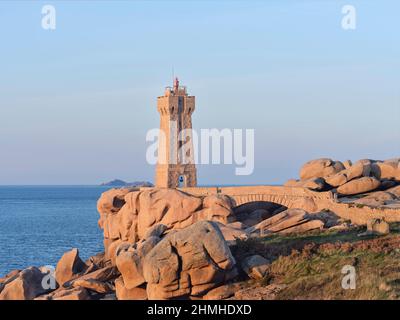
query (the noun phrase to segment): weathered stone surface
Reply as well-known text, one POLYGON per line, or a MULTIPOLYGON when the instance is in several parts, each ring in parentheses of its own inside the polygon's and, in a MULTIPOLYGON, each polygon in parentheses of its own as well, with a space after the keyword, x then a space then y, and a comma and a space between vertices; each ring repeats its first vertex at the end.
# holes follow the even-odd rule
POLYGON ((78 249, 75 248, 65 253, 64 254, 57 264, 55 272, 55 276, 57 283, 61 286, 66 282, 74 278, 85 271, 87 267, 84 262, 80 258, 78 249))
POLYGON ((367 222, 367 231, 370 232, 378 234, 383 235, 389 234, 390 230, 389 225, 384 219, 372 219, 367 222))
POLYGON ((114 188, 109 190, 108 190, 102 194, 97 203, 97 208, 99 212, 104 213, 112 213, 110 214, 116 213, 120 210, 125 203, 125 195, 137 189, 127 188, 114 188))
POLYGON ((348 178, 348 181, 358 178, 362 177, 366 177, 370 176, 372 164, 373 163, 369 160, 359 160, 352 166, 344 171, 344 172, 348 178))
POLYGON ((104 268, 106 265, 105 256, 104 251, 103 253, 99 253, 95 255, 88 258, 85 262, 85 263, 88 267, 85 271, 85 273, 89 273, 94 271, 98 269, 104 268))
POLYGON ((246 286, 246 282, 239 282, 235 283, 231 283, 220 286, 210 290, 203 298, 205 300, 219 300, 226 299, 230 297, 234 296, 235 292, 242 289, 246 286))
MULTIPOLYGON (((17 278, 19 274, 22 271, 16 269, 11 271, 6 275, 4 277, 0 278, 0 284, 5 286, 8 283, 17 278)), ((0 287, 0 292, 1 290, 1 285, 0 287)))
POLYGON ((116 296, 115 292, 111 293, 109 293, 105 294, 100 297, 99 296, 99 300, 115 300, 113 301, 118 300, 116 296))
POLYGON ((289 209, 263 221, 255 226, 246 229, 247 234, 255 233, 255 234, 282 233, 287 233, 304 232, 316 229, 322 229, 324 225, 323 221, 318 219, 318 215, 311 215, 302 209, 289 209))
POLYGON ((64 289, 57 292, 49 298, 52 300, 90 300, 90 296, 87 289, 80 287, 75 287, 77 288, 68 289, 64 289))
POLYGON ((331 176, 325 178, 326 183, 334 187, 337 187, 342 185, 348 182, 348 178, 346 174, 342 173, 343 171, 331 176))
MULTIPOLYGON (((112 211, 108 210, 101 210, 102 206, 98 206, 98 210, 100 214, 99 226, 103 229, 104 234, 104 238, 105 260, 110 260, 114 266, 115 265, 116 251, 119 245, 124 242, 133 243, 138 240, 137 231, 137 226, 139 197, 140 191, 133 191, 126 194, 127 190, 124 190, 123 194, 125 194, 122 207, 120 205, 112 211)), ((108 198, 107 192, 102 194, 102 198, 108 198)), ((113 192, 110 191, 112 197, 113 192)))
POLYGON ((359 199, 353 202, 356 203, 354 204, 361 205, 371 207, 378 207, 384 205, 384 201, 376 200, 378 199, 368 198, 361 198, 363 199, 359 199))
POLYGON ((151 236, 151 234, 155 234, 153 231, 148 238, 137 243, 130 245, 124 245, 119 247, 116 261, 118 270, 121 272, 122 277, 124 281, 124 285, 127 289, 131 289, 139 286, 145 282, 143 275, 143 261, 146 256, 156 245, 161 239, 156 236, 151 236))
POLYGON ((304 180, 297 181, 296 183, 291 183, 290 182, 291 186, 298 187, 308 188, 308 189, 316 191, 320 191, 324 189, 326 184, 325 185, 325 181, 323 178, 317 177, 319 178, 312 178, 304 180))
POLYGON ((134 190, 131 188, 115 188, 102 193, 102 194, 97 203, 97 209, 100 214, 100 218, 98 222, 100 228, 104 229, 104 223, 107 215, 111 214, 115 214, 119 212, 119 211, 125 203, 125 195, 134 190))
POLYGON ((398 197, 399 199, 400 197, 400 186, 398 186, 385 190, 388 192, 398 197))
POLYGON ((279 292, 280 292, 286 288, 286 285, 282 284, 270 284, 272 285, 264 286, 256 286, 239 290, 235 293, 235 295, 233 299, 238 300, 274 300, 279 292))
POLYGON ((360 160, 362 161, 358 161, 353 165, 344 170, 343 170, 336 174, 325 178, 326 182, 330 185, 334 187, 338 187, 354 179, 362 177, 366 177, 370 175, 371 171, 371 162, 364 161, 360 160))
POLYGON ((353 165, 351 160, 347 160, 343 162, 343 165, 345 169, 348 169, 353 165))
POLYGON ((352 225, 347 222, 342 222, 342 223, 329 227, 328 226, 328 230, 339 230, 337 231, 348 230, 351 226, 352 225))
POLYGON ((83 281, 84 280, 93 280, 101 282, 107 282, 115 279, 119 276, 119 272, 118 271, 114 266, 108 266, 90 273, 85 274, 73 280, 66 282, 65 287, 74 286, 74 282, 79 280, 83 281))
POLYGON ((332 159, 324 158, 312 160, 303 165, 300 171, 300 176, 301 180, 306 180, 314 178, 326 177, 337 173, 340 171, 345 169, 342 163, 338 161, 333 161, 332 159))
MULTIPOLYGON (((300 180, 290 180, 285 183, 285 186, 302 187, 306 187, 315 191, 324 191, 330 188, 338 188, 349 183, 365 178, 373 177, 382 181, 382 191, 393 186, 393 181, 400 180, 400 161, 398 158, 381 161, 366 159, 359 160, 353 164, 349 160, 344 163, 325 158, 308 161, 301 169, 300 174, 300 180), (323 178, 326 183, 324 187, 321 183, 316 183, 318 178, 323 178)), ((361 192, 368 192, 369 190, 361 192)))
POLYGON ((325 182, 324 178, 310 178, 310 179, 295 181, 297 182, 291 181, 286 182, 285 186, 297 187, 306 188, 311 190, 318 191, 324 190, 326 185, 325 182))
POLYGON ((307 221, 298 225, 293 226, 289 228, 282 230, 279 232, 284 234, 287 233, 301 233, 310 231, 315 230, 322 230, 324 226, 324 225, 323 221, 319 220, 310 220, 312 221, 307 221))
POLYGON ((161 238, 164 234, 165 232, 168 228, 166 225, 162 224, 158 224, 154 225, 148 229, 144 237, 144 239, 155 237, 161 238))
POLYGON ((363 193, 375 190, 376 189, 380 186, 380 181, 373 177, 363 177, 351 181, 339 187, 337 190, 338 193, 344 195, 351 195, 363 193))
POLYGON ((138 217, 138 233, 139 239, 143 238, 148 229, 155 224, 160 223, 166 225, 170 228, 183 228, 190 225, 195 221, 194 213, 202 208, 202 201, 200 198, 194 197, 173 189, 157 189, 155 190, 147 191, 140 193, 140 211, 138 217))
POLYGON ((208 196, 203 199, 203 209, 196 212, 195 215, 195 221, 206 220, 218 221, 225 224, 234 220, 234 216, 232 214, 232 209, 234 204, 230 198, 225 195, 220 194, 216 195, 212 195, 208 196))
POLYGON ((91 290, 92 291, 99 293, 105 293, 112 292, 113 290, 113 286, 106 282, 102 282, 97 280, 91 279, 78 279, 73 282, 73 287, 79 287, 91 290))
POLYGON ((169 230, 174 229, 182 229, 198 221, 205 220, 219 221, 225 224, 234 221, 234 216, 232 210, 233 203, 229 197, 224 195, 212 195, 204 197, 199 197, 193 196, 175 189, 158 189, 155 188, 146 190, 128 192, 125 190, 120 194, 116 194, 116 190, 111 190, 110 195, 105 192, 99 202, 98 209, 100 213, 99 226, 103 228, 104 234, 105 260, 109 260, 115 265, 116 252, 117 248, 123 243, 134 243, 147 237, 147 233, 154 225, 161 224, 165 225, 169 230), (117 198, 119 205, 115 204, 117 198), (119 199, 124 195, 123 200, 119 199))
POLYGON ((394 180, 386 179, 381 179, 380 191, 381 190, 386 190, 397 186, 398 184, 398 182, 394 180))
POLYGON ((312 178, 314 179, 310 179, 303 182, 301 186, 315 191, 320 191, 324 189, 326 185, 325 182, 326 181, 322 178, 312 178))
POLYGON ((34 300, 86 300, 91 299, 90 292, 102 294, 110 293, 114 291, 114 287, 112 283, 119 275, 115 267, 108 266, 83 275, 73 280, 67 281, 64 285, 64 287, 60 287, 54 291, 44 295, 39 296, 34 300))
POLYGON ((116 265, 116 261, 117 251, 120 246, 124 244, 129 244, 129 242, 127 241, 123 241, 120 239, 112 240, 108 239, 104 239, 105 255, 105 259, 111 263, 114 267, 116 265))
POLYGON ((361 204, 371 206, 380 206, 384 205, 389 202, 394 200, 398 198, 397 197, 391 193, 382 191, 376 191, 378 192, 373 192, 362 198, 354 201, 354 203, 359 204, 361 204))
POLYGON ((227 224, 226 225, 227 227, 236 229, 241 230, 247 228, 248 226, 239 221, 237 221, 227 224))
POLYGON ((376 177, 380 179, 393 179, 400 180, 400 170, 399 163, 398 159, 391 159, 383 162, 377 161, 379 162, 376 162, 372 165, 373 169, 372 169, 376 177))
POLYGON ((247 238, 248 236, 246 232, 241 228, 237 228, 229 226, 232 224, 225 225, 217 222, 218 225, 221 232, 222 232, 223 236, 226 241, 232 241, 237 239, 241 239, 243 240, 247 238))
POLYGON ((291 225, 296 224, 300 221, 306 219, 307 212, 301 209, 288 209, 272 217, 267 219, 256 225, 245 230, 248 233, 252 233, 256 232, 267 233, 276 232, 288 227, 293 226, 291 225))
MULTIPOLYGON (((303 210, 299 209, 296 210, 300 210, 305 212, 303 212, 298 214, 294 214, 293 216, 289 216, 269 226, 267 230, 269 232, 281 232, 284 230, 289 228, 307 221, 307 214, 308 213, 303 210)), ((288 209, 293 211, 295 209, 288 209)))
POLYGON ((169 299, 181 297, 195 296, 202 295, 209 290, 230 279, 236 275, 235 261, 216 223, 205 221, 200 221, 187 228, 169 234, 156 245, 145 258, 143 269, 143 273, 147 283, 147 292, 149 299, 169 299))
POLYGON ((143 275, 143 268, 142 264, 143 260, 139 255, 136 249, 132 247, 128 247, 128 248, 120 250, 117 256, 116 263, 118 270, 120 271, 125 283, 125 286, 129 289, 139 286, 145 282, 143 275))
POLYGON ((143 262, 145 257, 156 245, 161 239, 158 235, 162 235, 167 227, 161 224, 159 224, 152 227, 150 231, 147 234, 147 238, 133 244, 124 244, 119 247, 117 251, 116 265, 121 274, 124 281, 124 285, 128 290, 139 286, 145 282, 143 275, 143 262))
POLYGON ((318 207, 314 200, 310 198, 300 198, 294 201, 293 200, 292 208, 300 208, 310 213, 318 211, 318 207))
POLYGON ((291 187, 300 187, 305 188, 316 191, 321 191, 325 189, 326 187, 325 179, 320 177, 315 177, 317 178, 311 178, 303 180, 299 180, 291 179, 287 181, 284 185, 284 186, 291 187))
POLYGON ((136 287, 129 289, 126 288, 123 280, 121 276, 120 278, 116 279, 115 282, 116 296, 118 300, 147 300, 147 293, 145 288, 140 287, 136 287))
POLYGON ((324 227, 329 228, 342 224, 344 222, 342 218, 341 218, 333 212, 328 210, 324 210, 316 213, 310 214, 309 217, 313 220, 319 220, 323 222, 324 223, 324 227))
POLYGON ((250 278, 255 279, 263 279, 268 274, 269 264, 270 264, 268 260, 259 255, 253 255, 243 259, 241 262, 241 266, 243 270, 250 278))
POLYGON ((43 288, 42 283, 43 278, 45 275, 38 268, 34 267, 30 267, 20 272, 8 277, 8 280, 4 282, 4 286, 0 294, 0 300, 31 300, 40 295, 48 291, 48 289, 43 288))

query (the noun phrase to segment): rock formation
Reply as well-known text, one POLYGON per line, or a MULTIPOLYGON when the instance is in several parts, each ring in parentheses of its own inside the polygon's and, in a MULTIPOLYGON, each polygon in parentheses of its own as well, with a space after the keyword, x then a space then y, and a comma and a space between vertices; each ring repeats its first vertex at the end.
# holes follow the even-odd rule
POLYGON ((72 279, 87 269, 87 265, 80 259, 78 249, 75 248, 70 251, 65 253, 59 261, 56 268, 55 275, 56 280, 61 286, 68 281, 72 279))
POLYGON ((147 292, 149 299, 167 299, 194 296, 201 296, 211 289, 237 276, 236 263, 218 227, 215 223, 207 221, 200 221, 187 228, 172 233, 168 235, 158 244, 154 248, 144 259, 143 273, 147 283, 147 292))
POLYGON ((267 275, 270 262, 261 256, 259 255, 251 255, 253 256, 246 257, 241 263, 242 268, 243 270, 250 278, 255 279, 263 279, 267 275))
POLYGON ((45 275, 38 268, 34 267, 30 267, 19 272, 15 272, 11 275, 7 276, 2 284, 2 289, 0 289, 0 300, 31 300, 44 293, 48 291, 47 289, 43 288, 42 281, 45 275))
POLYGON ((99 226, 104 230, 104 243, 106 258, 110 258, 114 265, 116 252, 119 245, 125 242, 130 243, 134 243, 144 238, 147 231, 156 224, 162 224, 166 226, 168 230, 175 229, 181 229, 191 225, 198 221, 205 220, 219 221, 225 224, 234 220, 232 210, 232 204, 229 198, 225 196, 212 196, 201 198, 189 195, 175 189, 151 189, 140 191, 128 189, 113 189, 104 193, 98 201, 98 210, 100 214, 99 226))
POLYGON ((307 162, 300 170, 300 180, 296 180, 292 179, 286 182, 284 186, 303 187, 316 191, 324 191, 331 190, 335 192, 340 196, 350 196, 357 195, 379 190, 387 190, 400 184, 400 158, 391 159, 383 161, 367 159, 360 160, 354 163, 350 161, 341 162, 326 158, 322 158, 307 162))
POLYGON ((323 159, 312 160, 303 165, 300 171, 300 176, 301 180, 308 180, 308 179, 324 177, 333 175, 345 169, 344 165, 341 162, 332 160, 327 158, 321 158, 323 159))

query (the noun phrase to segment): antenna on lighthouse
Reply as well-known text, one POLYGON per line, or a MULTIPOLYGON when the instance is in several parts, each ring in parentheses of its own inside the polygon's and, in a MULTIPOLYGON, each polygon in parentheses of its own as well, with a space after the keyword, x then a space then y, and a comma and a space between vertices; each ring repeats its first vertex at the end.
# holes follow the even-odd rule
POLYGON ((172 83, 174 83, 175 78, 174 71, 174 67, 172 64, 172 83))

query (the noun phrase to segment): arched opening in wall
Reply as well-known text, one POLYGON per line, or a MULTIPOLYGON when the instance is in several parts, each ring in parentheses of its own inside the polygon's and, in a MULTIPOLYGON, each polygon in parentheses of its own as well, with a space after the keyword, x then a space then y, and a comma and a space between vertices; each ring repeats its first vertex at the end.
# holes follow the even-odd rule
POLYGON ((269 218, 279 213, 288 209, 287 207, 280 204, 266 201, 256 201, 252 202, 248 202, 233 208, 233 212, 236 218, 236 220, 244 224, 249 227, 253 226, 264 220, 269 218))

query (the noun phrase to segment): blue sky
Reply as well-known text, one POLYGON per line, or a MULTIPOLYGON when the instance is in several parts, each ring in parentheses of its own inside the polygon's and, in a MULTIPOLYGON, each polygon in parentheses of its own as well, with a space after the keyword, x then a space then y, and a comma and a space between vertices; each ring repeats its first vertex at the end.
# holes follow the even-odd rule
POLYGON ((311 158, 329 157, 341 160, 367 158, 383 159, 399 156, 400 80, 399 1, 283 1, 86 1, 0 1, 0 184, 95 184, 115 178, 130 180, 154 180, 154 167, 146 163, 146 131, 159 125, 159 116, 156 109, 156 98, 171 81, 172 65, 190 94, 196 95, 197 108, 193 116, 194 128, 255 128, 255 170, 251 176, 235 176, 234 166, 199 166, 199 184, 275 184, 297 176, 300 165, 311 158), (46 4, 53 4, 57 11, 57 28, 53 32, 41 29, 41 7, 46 4), (357 11, 357 29, 350 31, 341 29, 342 7, 345 3, 354 5, 357 11))

